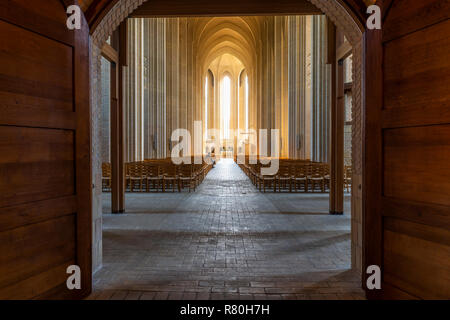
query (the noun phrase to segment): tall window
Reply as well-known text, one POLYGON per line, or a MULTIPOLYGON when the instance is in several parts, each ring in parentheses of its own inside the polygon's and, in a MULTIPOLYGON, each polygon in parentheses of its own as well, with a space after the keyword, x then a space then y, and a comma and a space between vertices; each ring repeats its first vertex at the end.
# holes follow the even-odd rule
POLYGON ((230 124, 231 102, 231 80, 229 76, 225 76, 222 81, 221 100, 221 112, 223 132, 223 138, 226 139, 230 139, 230 124))
POLYGON ((208 77, 206 77, 205 80, 205 139, 207 139, 208 123, 208 77))
POLYGON ((249 126, 249 87, 248 76, 246 76, 245 81, 245 110, 246 132, 248 132, 249 126))

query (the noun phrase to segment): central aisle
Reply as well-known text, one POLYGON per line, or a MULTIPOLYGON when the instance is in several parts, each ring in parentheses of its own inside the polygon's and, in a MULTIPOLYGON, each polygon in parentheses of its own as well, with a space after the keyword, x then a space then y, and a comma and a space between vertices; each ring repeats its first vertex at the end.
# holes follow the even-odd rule
POLYGON ((195 193, 137 194, 127 195, 127 211, 133 213, 122 215, 104 215, 103 267, 94 277, 96 291, 91 298, 144 299, 239 299, 267 298, 272 299, 311 299, 362 298, 359 277, 350 270, 350 218, 348 214, 340 217, 321 214, 294 214, 294 210, 301 211, 302 202, 310 207, 308 212, 314 209, 313 203, 318 201, 320 208, 328 200, 322 195, 278 194, 263 194, 257 191, 248 178, 232 160, 224 159, 218 163, 195 193))

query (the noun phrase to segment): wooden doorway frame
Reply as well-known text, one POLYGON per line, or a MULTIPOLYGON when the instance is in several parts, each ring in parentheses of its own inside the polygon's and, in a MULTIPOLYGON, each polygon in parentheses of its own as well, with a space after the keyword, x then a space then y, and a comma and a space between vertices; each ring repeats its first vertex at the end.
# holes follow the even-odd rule
MULTIPOLYGON (((353 173, 353 179, 352 198, 359 202, 355 206, 352 202, 352 263, 353 267, 361 272, 364 268, 364 236, 364 221, 363 204, 365 193, 363 196, 363 172, 364 164, 362 147, 365 127, 364 123, 365 95, 361 94, 364 87, 363 66, 363 51, 366 46, 363 34, 368 33, 365 29, 366 6, 362 0, 308 0, 324 13, 344 31, 353 48, 354 60, 354 97, 354 110, 357 116, 354 120, 358 124, 354 127, 358 132, 354 140, 360 151, 354 149, 353 157, 357 168, 357 173, 353 173), (353 219, 354 211, 357 211, 355 220, 353 219), (353 223, 358 224, 356 228, 353 223), (353 239, 357 239, 354 244, 353 239), (353 191, 355 189, 355 197, 353 191)), ((122 0, 119 6, 119 0, 115 0, 97 8, 96 12, 90 16, 92 25, 93 63, 96 69, 96 52, 95 47, 101 46, 112 31, 130 15, 134 12, 136 7, 147 0, 122 0)), ((184 15, 194 15, 191 13, 187 13, 175 5, 170 15, 160 13, 156 15, 162 17, 184 15)), ((217 14, 211 11, 205 16, 228 16, 239 15, 239 12, 217 14)), ((189 10, 194 10, 196 1, 189 6, 189 10)), ((240 2, 233 0, 235 7, 239 8, 240 2)), ((170 5, 172 0, 164 1, 166 6, 170 5)), ((283 14, 290 14, 286 10, 283 14)))
POLYGON ((101 53, 102 57, 109 61, 110 65, 110 135, 111 181, 111 205, 112 213, 125 213, 125 175, 124 152, 124 118, 122 98, 123 96, 123 68, 126 62, 126 56, 124 58, 126 42, 126 23, 123 23, 115 33, 111 36, 111 44, 105 43, 102 48, 101 53))

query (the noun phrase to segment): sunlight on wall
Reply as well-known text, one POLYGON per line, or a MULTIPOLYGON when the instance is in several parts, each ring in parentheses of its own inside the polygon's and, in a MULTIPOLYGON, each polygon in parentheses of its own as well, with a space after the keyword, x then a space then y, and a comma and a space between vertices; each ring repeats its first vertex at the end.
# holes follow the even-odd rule
POLYGON ((222 81, 221 100, 221 111, 222 121, 223 135, 223 139, 230 139, 230 135, 231 105, 231 80, 229 76, 225 76, 222 81))
POLYGON ((248 76, 246 76, 245 83, 245 110, 246 132, 248 132, 249 128, 249 85, 248 76))
POLYGON ((205 119, 204 124, 205 122, 205 128, 204 133, 205 131, 204 137, 205 135, 205 140, 207 139, 208 125, 208 77, 205 77, 205 119))

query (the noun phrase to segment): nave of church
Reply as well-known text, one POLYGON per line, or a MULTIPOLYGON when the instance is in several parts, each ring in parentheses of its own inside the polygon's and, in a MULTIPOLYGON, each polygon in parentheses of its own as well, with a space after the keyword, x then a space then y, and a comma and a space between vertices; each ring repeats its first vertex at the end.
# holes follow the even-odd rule
POLYGON ((226 294, 242 297, 294 298, 301 297, 362 298, 357 271, 352 271, 351 246, 351 164, 352 62, 351 47, 341 33, 336 32, 324 16, 245 17, 129 19, 127 23, 127 64, 124 69, 124 155, 125 179, 123 216, 115 215, 111 158, 111 65, 106 52, 115 45, 114 34, 107 42, 102 60, 102 118, 101 125, 103 210, 103 265, 95 282, 93 297, 136 295, 157 299, 181 297, 185 294, 190 298, 217 298, 226 294), (337 37, 348 47, 342 61, 345 66, 341 81, 347 85, 339 128, 332 124, 332 66, 327 59, 330 37, 337 37), (330 194, 339 194, 342 199, 339 216, 330 216, 330 194), (330 166, 332 155, 340 158, 342 178, 338 189, 332 184, 336 177, 336 165, 330 166), (332 129, 339 133, 341 150, 331 148, 332 129), (269 175, 260 174, 269 161, 276 161, 278 167, 269 175), (327 276, 347 283, 328 289, 327 276), (306 289, 301 282, 311 275, 313 280, 306 289), (299 246, 304 248, 300 254, 288 254, 299 246), (176 148, 188 139, 184 151, 176 148), (189 133, 179 140, 179 130, 189 133), (279 259, 271 258, 281 248, 279 259), (174 161, 180 155, 182 163, 174 161), (288 286, 293 280, 298 286, 288 286))

